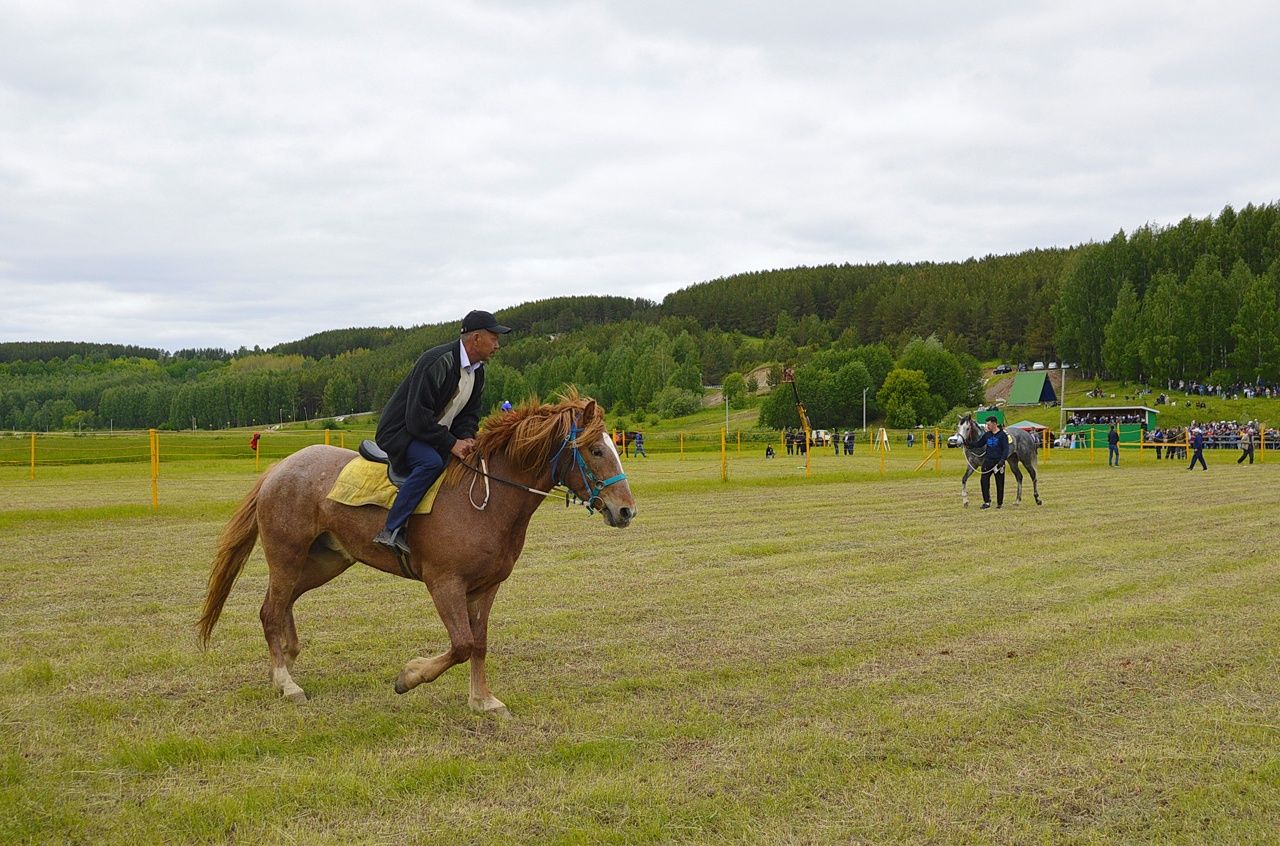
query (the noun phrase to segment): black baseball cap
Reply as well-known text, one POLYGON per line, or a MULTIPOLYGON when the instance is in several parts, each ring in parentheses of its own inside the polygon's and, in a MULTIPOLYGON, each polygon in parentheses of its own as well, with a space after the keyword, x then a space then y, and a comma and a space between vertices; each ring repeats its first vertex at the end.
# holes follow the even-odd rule
POLYGON ((511 328, 498 323, 492 313, 480 310, 473 310, 464 317, 461 330, 462 334, 479 330, 487 330, 499 334, 505 334, 511 332, 511 328))

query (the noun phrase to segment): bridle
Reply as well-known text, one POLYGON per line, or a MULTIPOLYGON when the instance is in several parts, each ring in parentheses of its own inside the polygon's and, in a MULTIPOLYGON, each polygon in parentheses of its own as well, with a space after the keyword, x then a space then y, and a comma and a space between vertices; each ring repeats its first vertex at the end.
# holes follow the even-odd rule
POLYGON ((582 456, 576 439, 583 431, 578 424, 579 420, 575 418, 571 424, 563 442, 549 461, 553 476, 553 487, 564 486, 566 490, 566 508, 569 503, 569 497, 572 491, 565 478, 576 466, 587 494, 585 500, 573 493, 574 500, 586 507, 588 515, 594 514, 597 509, 595 503, 601 500, 601 493, 608 487, 626 479, 626 474, 621 472, 602 480, 598 478, 582 456), (560 458, 566 447, 570 447, 573 459, 571 467, 559 473, 560 458))
MULTIPOLYGON (((589 517, 597 511, 596 502, 601 501, 601 494, 607 487, 627 479, 626 474, 621 472, 602 480, 595 474, 582 456, 577 440, 583 429, 578 425, 579 420, 574 418, 564 439, 549 461, 552 478, 551 488, 563 487, 566 507, 573 503, 585 505, 589 517), (566 480, 575 467, 578 471, 587 495, 584 500, 574 492, 566 480), (562 471, 561 458, 566 448, 570 449, 573 460, 562 471)), ((472 497, 472 506, 478 510, 484 510, 489 500, 488 479, 546 497, 559 497, 557 493, 542 490, 488 473, 486 461, 482 458, 480 467, 462 461, 466 468, 486 479, 484 500, 478 505, 472 497)))
POLYGON ((969 426, 977 435, 972 442, 962 436, 963 451, 970 471, 985 475, 992 473, 996 469, 986 470, 979 466, 975 468, 971 455, 977 458, 980 465, 985 457, 987 447, 983 446, 980 453, 976 445, 982 441, 982 430, 973 418, 968 418, 960 424, 967 422, 969 426))

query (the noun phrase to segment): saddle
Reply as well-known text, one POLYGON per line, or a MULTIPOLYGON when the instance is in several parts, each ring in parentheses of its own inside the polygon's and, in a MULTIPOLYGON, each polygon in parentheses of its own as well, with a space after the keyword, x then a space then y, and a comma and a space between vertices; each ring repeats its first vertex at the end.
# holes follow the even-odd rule
POLYGON ((398 489, 405 479, 404 475, 397 473, 392 465, 386 452, 377 445, 375 441, 368 439, 363 439, 360 444, 358 451, 362 458, 372 462, 386 465, 388 481, 398 489))

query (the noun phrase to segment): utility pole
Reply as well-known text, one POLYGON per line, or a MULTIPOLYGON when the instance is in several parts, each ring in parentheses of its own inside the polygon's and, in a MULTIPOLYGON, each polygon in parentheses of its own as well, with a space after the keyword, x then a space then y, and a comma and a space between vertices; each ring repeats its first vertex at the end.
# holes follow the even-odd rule
POLYGON ((864 435, 867 429, 866 420, 866 394, 870 387, 863 389, 862 396, 862 415, 863 419, 862 428, 864 435))

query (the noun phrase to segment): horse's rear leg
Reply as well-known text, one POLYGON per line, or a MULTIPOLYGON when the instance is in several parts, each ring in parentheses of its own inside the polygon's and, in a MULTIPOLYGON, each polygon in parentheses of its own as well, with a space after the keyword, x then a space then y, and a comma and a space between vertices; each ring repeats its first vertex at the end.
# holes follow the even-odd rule
POLYGON ((471 674, 468 706, 475 712, 496 717, 509 717, 510 713, 504 704, 493 695, 488 686, 485 665, 487 650, 487 627, 490 610, 498 589, 499 585, 494 586, 468 598, 468 613, 474 644, 470 660, 471 674))
POLYGON ((1006 465, 1011 469, 1016 481, 1016 495, 1014 503, 1015 506, 1021 504, 1023 476, 1018 467, 1018 462, 1015 460, 1009 460, 1006 465))
POLYGON ((1034 466, 1029 463, 1026 467, 1027 471, 1030 476, 1033 486, 1033 495, 1037 505, 1042 505, 1043 503, 1038 491, 1038 475, 1034 466))
POLYGON ((332 580, 356 562, 331 536, 326 534, 321 536, 312 544, 305 567, 295 583, 286 611, 286 629, 283 647, 286 667, 290 672, 300 651, 300 642, 297 635, 293 609, 294 604, 301 595, 332 580))
POLYGON ((453 580, 430 587, 433 601, 450 638, 450 648, 444 652, 431 658, 417 657, 409 661, 398 676, 395 685, 396 692, 402 694, 419 685, 433 681, 449 668, 470 659, 475 645, 469 618, 466 590, 460 581, 453 580))
POLYGON ((306 695, 290 676, 289 667, 298 650, 296 632, 292 618, 292 605, 296 588, 305 569, 309 552, 304 544, 299 548, 274 538, 264 536, 262 540, 269 568, 269 585, 260 612, 260 616, 271 659, 271 684, 282 696, 296 703, 306 702, 306 695))

